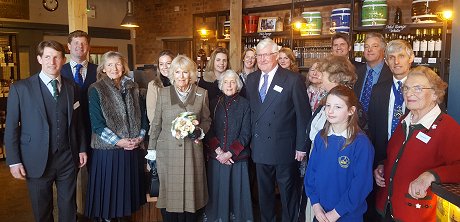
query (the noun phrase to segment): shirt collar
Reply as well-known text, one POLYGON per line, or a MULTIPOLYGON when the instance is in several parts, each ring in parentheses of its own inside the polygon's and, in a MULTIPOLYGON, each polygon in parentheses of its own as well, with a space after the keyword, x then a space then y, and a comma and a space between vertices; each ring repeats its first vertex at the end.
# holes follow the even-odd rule
POLYGON ((396 85, 397 87, 398 83, 396 82, 401 81, 402 84, 404 84, 407 78, 407 76, 400 80, 397 80, 393 75, 393 81, 394 85, 396 85))
MULTIPOLYGON (((436 119, 441 113, 441 109, 440 109, 439 105, 435 105, 435 107, 433 108, 426 114, 416 123, 412 123, 412 125, 420 124, 424 126, 427 129, 429 129, 436 119)), ((412 117, 412 112, 408 112, 410 113, 405 117, 403 121, 405 122, 407 126, 411 125, 412 117)))
MULTIPOLYGON (((72 68, 76 68, 75 67, 78 63, 72 60, 70 60, 70 64, 72 68)), ((88 64, 88 62, 89 61, 85 60, 81 63, 80 63, 83 67, 87 68, 88 64)))
POLYGON ((271 72, 265 73, 261 71, 261 79, 263 79, 263 75, 266 74, 268 74, 269 77, 274 76, 274 75, 276 72, 279 66, 280 65, 276 65, 275 68, 270 71, 271 72))
MULTIPOLYGON (((51 80, 54 80, 51 78, 42 70, 39 74, 39 77, 45 85, 49 84, 51 80)), ((61 83, 61 77, 60 75, 56 78, 55 78, 58 82, 58 84, 61 83)))
POLYGON ((367 65, 367 72, 372 69, 373 70, 373 74, 379 74, 383 68, 384 64, 384 61, 382 61, 382 62, 378 64, 374 67, 370 67, 367 63, 366 67, 367 65))
POLYGON ((332 130, 332 127, 330 127, 327 136, 329 136, 333 135, 343 137, 347 139, 349 138, 348 131, 349 130, 345 130, 340 133, 337 133, 332 130))

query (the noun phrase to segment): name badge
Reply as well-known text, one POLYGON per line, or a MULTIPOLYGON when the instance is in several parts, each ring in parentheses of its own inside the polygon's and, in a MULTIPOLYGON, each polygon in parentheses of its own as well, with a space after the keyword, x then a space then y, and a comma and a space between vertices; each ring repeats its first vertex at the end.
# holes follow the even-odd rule
POLYGON ((74 110, 78 108, 80 105, 79 101, 78 101, 73 104, 73 108, 74 110))
POLYGON ((428 143, 431 138, 431 137, 422 132, 419 132, 416 137, 418 139, 426 144, 428 143))
POLYGON ((275 85, 273 89, 278 92, 281 93, 283 89, 283 88, 277 85, 275 85))

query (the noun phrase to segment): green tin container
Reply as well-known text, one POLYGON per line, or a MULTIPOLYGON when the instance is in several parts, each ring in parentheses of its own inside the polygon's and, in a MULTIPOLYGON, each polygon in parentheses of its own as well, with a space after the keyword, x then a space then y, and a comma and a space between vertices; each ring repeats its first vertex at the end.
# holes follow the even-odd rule
POLYGON ((387 22, 387 4, 385 0, 365 0, 363 4, 362 11, 362 26, 381 26, 386 24, 387 22))
POLYGON ((321 12, 303 12, 302 15, 306 20, 307 22, 306 26, 301 29, 300 28, 300 32, 301 36, 320 35, 321 35, 322 25, 322 21, 321 12))

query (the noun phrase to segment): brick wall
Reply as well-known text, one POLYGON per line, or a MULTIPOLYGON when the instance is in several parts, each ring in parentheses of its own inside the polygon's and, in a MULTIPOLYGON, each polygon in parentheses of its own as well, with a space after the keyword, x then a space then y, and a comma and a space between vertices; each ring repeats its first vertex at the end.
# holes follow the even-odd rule
MULTIPOLYGON (((135 13, 141 27, 136 30, 136 60, 138 64, 153 63, 157 60, 157 54, 163 49, 162 38, 193 37, 193 32, 192 28, 193 14, 198 13, 229 10, 230 0, 204 0, 204 5, 202 0, 136 0, 134 7, 135 13), (179 12, 174 12, 174 6, 179 6, 179 12)), ((403 15, 403 23, 411 23, 410 17, 411 1, 403 0, 387 0, 388 6, 388 19, 392 24, 396 7, 400 5, 403 15)), ((304 9, 307 11, 322 11, 323 21, 323 33, 327 33, 330 21, 329 19, 332 8, 344 7, 348 5, 335 5, 330 6, 304 9)), ((249 8, 270 5, 290 3, 290 0, 274 0, 270 1, 262 0, 243 0, 243 8, 249 8)), ((276 12, 269 16, 278 16, 283 17, 284 12, 276 12)))

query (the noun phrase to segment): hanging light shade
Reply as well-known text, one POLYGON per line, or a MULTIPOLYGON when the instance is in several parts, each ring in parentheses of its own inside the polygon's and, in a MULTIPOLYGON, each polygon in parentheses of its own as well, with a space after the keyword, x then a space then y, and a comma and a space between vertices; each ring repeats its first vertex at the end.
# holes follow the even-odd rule
POLYGON ((139 27, 139 26, 134 17, 133 12, 132 2, 133 1, 129 0, 127 2, 127 12, 121 24, 121 26, 131 28, 135 28, 139 27))
POLYGON ((301 16, 297 16, 293 18, 291 22, 291 26, 296 30, 299 30, 306 26, 307 22, 306 19, 301 16))
POLYGON ((202 39, 207 39, 207 38, 211 32, 211 31, 207 26, 205 22, 205 18, 203 16, 203 21, 200 28, 197 29, 199 30, 197 30, 199 34, 202 39))

